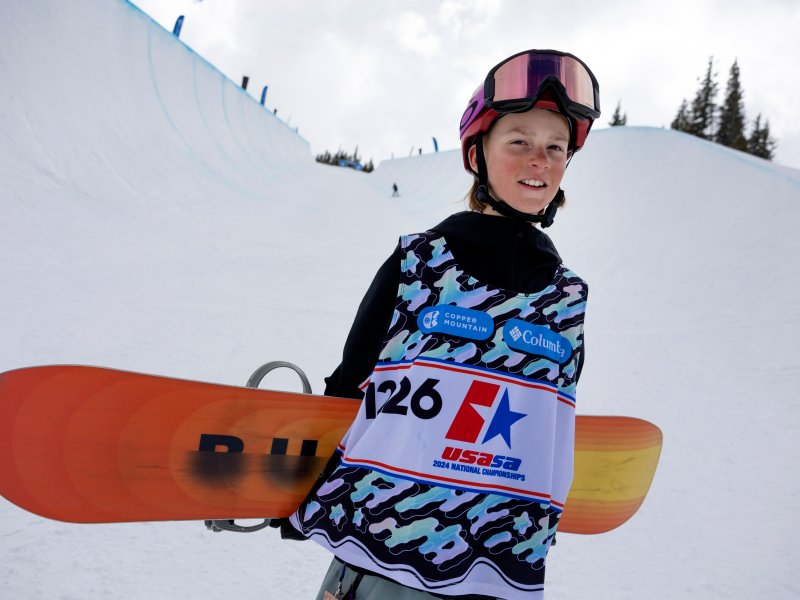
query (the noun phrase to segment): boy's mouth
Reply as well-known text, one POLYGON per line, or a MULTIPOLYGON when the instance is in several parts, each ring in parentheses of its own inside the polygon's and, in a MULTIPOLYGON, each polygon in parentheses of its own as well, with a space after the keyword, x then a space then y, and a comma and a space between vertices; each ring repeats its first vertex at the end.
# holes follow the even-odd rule
POLYGON ((542 188, 547 187, 546 183, 540 180, 534 179, 528 179, 524 180, 521 180, 520 183, 529 187, 536 188, 542 188))

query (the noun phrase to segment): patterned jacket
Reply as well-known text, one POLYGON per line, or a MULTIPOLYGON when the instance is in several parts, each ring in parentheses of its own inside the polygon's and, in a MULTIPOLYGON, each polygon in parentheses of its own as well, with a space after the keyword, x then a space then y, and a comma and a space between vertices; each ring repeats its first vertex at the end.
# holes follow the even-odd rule
POLYGON ((485 283, 463 268, 440 232, 432 231, 401 238, 399 283, 395 291, 395 306, 373 371, 360 387, 364 397, 359 414, 340 445, 340 463, 291 519, 300 532, 333 551, 342 560, 420 590, 450 595, 475 593, 504 598, 536 597, 543 590, 545 561, 571 481, 574 432, 575 387, 582 357, 583 316, 587 294, 586 283, 562 265, 556 264, 548 284, 533 293, 521 293, 485 283))

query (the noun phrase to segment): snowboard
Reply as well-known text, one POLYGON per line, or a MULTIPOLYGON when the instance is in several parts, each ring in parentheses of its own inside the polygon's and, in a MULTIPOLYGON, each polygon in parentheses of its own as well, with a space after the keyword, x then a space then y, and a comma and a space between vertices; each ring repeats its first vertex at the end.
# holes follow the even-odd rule
MULTIPOLYGON (((300 393, 221 385, 87 366, 41 366, 0 373, 0 494, 19 507, 48 518, 79 523, 222 519, 279 518, 292 514, 304 499, 358 411, 360 401, 300 393)), ((660 453, 662 434, 653 423, 630 417, 580 416, 576 417, 575 475, 558 531, 591 534, 612 530, 628 520, 638 509, 648 492, 660 453)))

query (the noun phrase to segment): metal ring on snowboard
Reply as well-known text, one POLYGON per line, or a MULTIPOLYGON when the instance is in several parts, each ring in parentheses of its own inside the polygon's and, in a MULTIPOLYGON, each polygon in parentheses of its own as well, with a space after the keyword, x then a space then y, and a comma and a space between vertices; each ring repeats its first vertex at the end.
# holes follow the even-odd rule
POLYGON ((205 520, 205 526, 210 530, 214 532, 227 531, 246 533, 260 530, 268 526, 271 520, 272 519, 266 519, 261 523, 250 526, 237 525, 234 520, 205 520))
MULTIPOLYGON (((301 380, 303 388, 303 393, 312 394, 312 389, 310 383, 305 373, 297 366, 292 363, 284 361, 271 361, 261 366, 252 374, 245 387, 253 388, 257 388, 266 374, 278 368, 288 368, 296 372, 299 376, 301 380)), ((262 523, 250 526, 245 526, 237 525, 234 520, 205 520, 206 528, 214 532, 227 531, 245 533, 252 532, 260 530, 268 526, 272 519, 265 519, 262 523)))
POLYGON ((304 372, 297 366, 292 363, 284 361, 271 361, 258 368, 251 376, 246 385, 248 387, 257 388, 265 375, 273 370, 284 367, 295 371, 299 376, 302 382, 303 388, 303 393, 312 394, 312 389, 308 379, 304 372))

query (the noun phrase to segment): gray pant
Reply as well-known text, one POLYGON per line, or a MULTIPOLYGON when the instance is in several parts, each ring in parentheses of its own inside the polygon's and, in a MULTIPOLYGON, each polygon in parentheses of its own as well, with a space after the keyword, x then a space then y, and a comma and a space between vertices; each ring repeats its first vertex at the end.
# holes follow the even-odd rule
MULTIPOLYGON (((355 594, 355 600, 440 600, 441 596, 435 596, 429 593, 404 586, 381 577, 365 574, 357 587, 355 594)), ((350 600, 350 596, 346 594, 350 589, 358 574, 350 568, 344 569, 344 576, 342 576, 344 564, 335 557, 329 567, 317 596, 317 600, 322 600, 326 591, 332 595, 336 594, 341 576, 341 593, 337 598, 341 600, 350 600)), ((492 600, 488 597, 480 596, 486 600, 492 600)))

